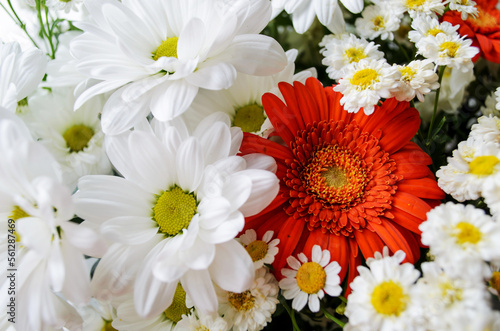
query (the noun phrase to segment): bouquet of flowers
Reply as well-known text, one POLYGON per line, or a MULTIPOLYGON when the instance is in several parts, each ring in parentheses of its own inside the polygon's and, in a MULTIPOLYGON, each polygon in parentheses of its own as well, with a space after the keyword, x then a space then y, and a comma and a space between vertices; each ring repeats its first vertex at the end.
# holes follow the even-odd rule
POLYGON ((12 331, 63 330, 295 330, 500 330, 500 3, 492 0, 0 0, 0 208, 2 265, 0 329, 12 331))

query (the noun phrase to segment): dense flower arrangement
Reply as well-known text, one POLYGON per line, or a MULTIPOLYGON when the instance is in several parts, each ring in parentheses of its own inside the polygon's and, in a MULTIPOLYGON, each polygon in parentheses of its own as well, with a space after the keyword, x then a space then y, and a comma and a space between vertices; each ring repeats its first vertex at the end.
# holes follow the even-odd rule
POLYGON ((41 330, 97 331, 106 330, 385 330, 500 330, 500 2, 481 0, 0 0, 0 207, 2 266, 0 330, 36 331, 41 330))

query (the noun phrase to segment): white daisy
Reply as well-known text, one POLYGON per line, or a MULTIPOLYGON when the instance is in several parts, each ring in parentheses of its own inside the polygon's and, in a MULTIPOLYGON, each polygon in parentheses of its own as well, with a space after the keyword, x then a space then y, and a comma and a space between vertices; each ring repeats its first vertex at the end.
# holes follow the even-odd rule
POLYGON ((434 66, 430 60, 415 60, 406 65, 394 65, 401 72, 401 77, 396 88, 391 90, 391 94, 399 101, 410 101, 417 97, 420 102, 424 102, 424 94, 427 94, 439 87, 438 76, 434 70, 434 66))
MULTIPOLYGON (((413 314, 415 324, 419 325, 423 330, 487 330, 477 326, 488 323, 488 316, 491 312, 488 295, 484 285, 481 281, 477 281, 469 279, 463 277, 457 278, 452 277, 443 271, 437 263, 431 262, 424 262, 421 266, 423 273, 423 277, 419 279, 413 290, 415 303, 418 308, 414 309, 413 314)), ((462 268, 467 270, 467 265, 463 265, 462 268)))
POLYGON ((398 0, 400 3, 406 10, 412 18, 427 16, 436 17, 436 14, 440 16, 444 13, 445 7, 445 3, 441 0, 398 0))
POLYGON ((221 317, 216 314, 201 314, 197 312, 193 312, 192 314, 187 315, 183 315, 181 320, 175 326, 174 331, 226 331, 230 329, 225 320, 221 317))
POLYGON ((488 276, 489 269, 484 261, 498 260, 500 256, 500 224, 496 222, 482 210, 470 205, 456 204, 449 202, 436 207, 427 213, 427 220, 418 227, 422 232, 421 242, 430 247, 430 252, 435 256, 435 260, 449 275, 457 277, 468 277, 472 279, 481 279, 482 275, 488 276))
POLYGON ((408 318, 413 309, 413 300, 411 288, 420 275, 419 271, 415 269, 413 265, 409 263, 400 264, 399 259, 394 259, 390 257, 385 257, 381 259, 372 260, 369 266, 369 269, 363 266, 357 267, 360 274, 351 283, 352 292, 349 297, 346 307, 345 314, 349 318, 349 322, 346 326, 346 330, 411 330, 412 323, 408 318))
POLYGON ((485 142, 483 143, 492 142, 500 145, 500 118, 496 116, 490 115, 488 116, 482 116, 477 119, 477 123, 472 125, 469 137, 471 137, 475 140, 485 142))
POLYGON ((447 193, 453 196, 457 201, 472 200, 477 199, 480 197, 483 184, 497 174, 500 169, 500 147, 497 143, 493 142, 484 143, 471 137, 467 140, 459 143, 457 149, 452 152, 452 156, 447 158, 448 164, 441 167, 436 173, 438 180, 438 185, 447 193))
POLYGON ((200 89, 217 90, 229 88, 234 82, 238 72, 253 75, 270 75, 281 71, 286 64, 285 52, 273 38, 258 34, 268 24, 271 14, 271 3, 267 0, 240 0, 231 2, 184 0, 163 1, 159 0, 142 1, 134 0, 124 2, 89 0, 84 3, 89 11, 92 22, 83 22, 77 25, 85 32, 71 42, 71 52, 77 59, 77 68, 90 78, 102 81, 88 89, 77 98, 75 107, 78 108, 91 97, 105 92, 114 91, 103 109, 102 120, 103 131, 107 134, 116 134, 126 131, 148 115, 150 110, 156 118, 162 121, 169 120, 183 113, 191 104, 200 89))
POLYGON ((212 91, 204 90, 200 91, 188 110, 181 116, 191 129, 196 127, 200 121, 215 111, 221 111, 229 115, 233 126, 238 126, 245 132, 252 132, 261 135, 267 136, 272 129, 272 125, 267 121, 267 117, 262 106, 262 95, 267 92, 280 93, 278 87, 278 82, 287 82, 291 84, 295 81, 305 82, 308 77, 316 77, 316 69, 312 68, 295 74, 295 60, 298 54, 297 50, 293 49, 286 52, 288 63, 285 69, 276 74, 263 77, 254 76, 242 74, 238 74, 235 82, 229 89, 220 91, 212 91), (269 125, 271 130, 265 130, 269 128, 269 125))
POLYGON ((318 312, 320 309, 320 301, 324 296, 325 293, 331 296, 339 296, 342 291, 340 284, 340 279, 338 275, 341 269, 339 264, 335 261, 330 262, 330 254, 328 250, 321 250, 320 245, 314 245, 312 249, 310 263, 304 253, 298 254, 298 259, 292 256, 287 257, 287 264, 293 269, 282 268, 282 275, 286 277, 279 282, 279 287, 282 289, 284 298, 288 300, 293 299, 292 304, 292 308, 298 311, 302 310, 307 303, 311 312, 318 312))
POLYGON ((393 7, 388 5, 372 5, 366 7, 361 14, 363 16, 356 19, 355 24, 357 31, 361 37, 372 40, 379 37, 383 40, 393 40, 394 36, 393 32, 398 30, 401 22, 401 16, 397 10, 393 7))
POLYGON ((0 42, 0 106, 12 112, 16 111, 17 102, 27 97, 30 93, 34 92, 44 75, 47 62, 47 58, 43 52, 38 49, 34 48, 24 51, 22 51, 20 46, 17 42, 5 43, 0 42))
POLYGON ((113 165, 125 178, 113 176, 86 176, 79 180, 79 191, 75 194, 77 214, 88 222, 100 227, 101 232, 114 244, 100 262, 93 277, 93 291, 98 298, 134 291, 135 308, 141 316, 150 317, 158 315, 171 304, 178 281, 200 311, 216 312, 217 302, 212 281, 227 291, 240 292, 247 290, 253 282, 254 270, 252 260, 244 248, 234 238, 244 227, 244 217, 259 213, 276 195, 279 188, 278 180, 273 172, 249 167, 260 165, 269 166, 269 157, 262 155, 259 160, 247 164, 244 158, 236 156, 242 137, 241 130, 229 128, 229 119, 226 114, 216 113, 203 120, 191 136, 181 120, 176 121, 176 126, 167 127, 157 121, 153 129, 147 123, 144 128, 109 138, 107 152, 113 165))
POLYGON ((366 115, 372 114, 375 109, 375 105, 379 102, 380 98, 387 98, 391 97, 390 90, 396 87, 401 74, 398 70, 390 65, 385 60, 363 59, 358 62, 350 64, 345 70, 345 75, 333 89, 344 94, 340 102, 348 112, 357 112, 362 108, 366 115))
POLYGON ((246 232, 239 237, 240 242, 242 243, 254 262, 254 266, 256 270, 260 268, 265 264, 269 265, 273 263, 275 257, 279 250, 277 246, 279 243, 279 239, 272 239, 274 232, 272 231, 268 231, 263 235, 262 240, 257 240, 257 234, 254 229, 250 229, 245 231, 246 232))
POLYGON ((384 53, 378 50, 379 45, 361 38, 356 37, 354 34, 343 34, 338 37, 332 37, 332 35, 326 35, 320 44, 322 46, 321 53, 324 57, 321 63, 327 67, 326 71, 331 79, 337 80, 343 77, 344 73, 344 69, 348 64, 358 62, 363 59, 369 58, 372 59, 379 60, 384 58, 384 53))
POLYGON ((411 26, 413 30, 408 32, 408 36, 409 40, 418 45, 418 42, 423 38, 429 36, 435 36, 440 33, 443 33, 447 35, 456 35, 459 25, 454 26, 450 23, 445 21, 441 22, 436 18, 431 16, 424 16, 420 17, 416 17, 412 22, 411 26))
MULTIPOLYGON (((276 6, 282 6, 287 13, 292 15, 292 20, 293 26, 296 32, 301 34, 307 31, 317 16, 319 22, 329 29, 332 33, 342 33, 345 29, 345 23, 343 17, 342 10, 339 5, 337 0, 273 0, 273 2, 277 2, 276 6)), ((359 13, 363 9, 364 3, 360 0, 340 0, 345 7, 352 13, 359 13)))
POLYGON ((240 293, 221 291, 218 292, 219 302, 219 312, 227 322, 228 326, 232 326, 232 330, 237 331, 241 331, 250 330, 254 331, 263 329, 271 319, 272 314, 275 312, 279 300, 277 299, 279 290, 277 281, 273 275, 265 268, 261 268, 256 271, 254 283, 247 291, 240 293))
POLYGON ((31 112, 26 120, 35 137, 50 151, 61 165, 63 173, 63 181, 71 190, 75 189, 77 181, 81 176, 92 174, 111 174, 111 165, 105 152, 104 145, 104 135, 101 130, 99 115, 105 101, 100 95, 90 100, 77 110, 73 110, 74 101, 73 88, 52 88, 50 93, 46 90, 40 90, 28 100, 31 112))
POLYGON ((449 3, 449 9, 455 11, 457 11, 461 13, 461 19, 465 21, 468 17, 469 15, 475 18, 478 16, 478 10, 476 7, 476 3, 475 1, 467 0, 450 0, 449 3))
POLYGON ((483 115, 489 115, 500 116, 500 88, 497 88, 496 90, 492 92, 486 97, 484 106, 481 107, 481 111, 483 115))
POLYGON ((473 66, 472 59, 480 50, 476 47, 472 46, 472 41, 456 34, 454 35, 449 35, 442 33, 438 33, 436 36, 430 35, 420 40, 417 45, 417 53, 433 61, 436 65, 443 66, 449 66, 460 70, 464 72, 472 70, 473 66))

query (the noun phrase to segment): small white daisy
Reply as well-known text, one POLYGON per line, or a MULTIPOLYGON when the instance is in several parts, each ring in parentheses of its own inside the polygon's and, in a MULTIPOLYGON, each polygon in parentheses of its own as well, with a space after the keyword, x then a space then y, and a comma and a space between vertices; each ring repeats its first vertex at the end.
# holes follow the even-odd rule
POLYGON ((366 7, 361 14, 363 16, 356 19, 355 24, 357 31, 361 37, 372 40, 379 37, 383 40, 394 40, 394 32, 398 30, 400 26, 402 16, 400 14, 394 7, 387 5, 372 5, 366 7))
POLYGON ((485 143, 490 142, 500 144, 500 118, 496 116, 491 115, 487 116, 482 116, 478 118, 476 124, 472 125, 469 137, 471 137, 477 141, 481 141, 485 143))
POLYGON ((416 44, 423 38, 429 36, 435 36, 440 33, 443 33, 447 35, 456 35, 459 27, 458 25, 454 26, 450 23, 445 21, 440 23, 437 18, 429 16, 424 16, 413 19, 411 26, 414 29, 408 33, 408 37, 410 41, 416 44))
POLYGON ((343 96, 340 102, 348 112, 357 112, 362 108, 366 115, 372 114, 375 109, 375 105, 379 102, 380 98, 388 98, 392 96, 390 90, 396 87, 401 74, 396 68, 390 65, 385 60, 363 59, 356 63, 353 63, 346 67, 344 76, 334 88, 334 90, 343 94, 343 96))
POLYGON ((417 97, 420 102, 424 102, 424 94, 427 94, 439 87, 438 76, 434 70, 434 66, 430 60, 415 60, 406 65, 395 65, 398 70, 400 71, 401 75, 397 88, 391 90, 392 95, 399 101, 410 101, 417 97))
POLYGON ((195 311, 188 315, 183 315, 181 320, 174 327, 173 331, 226 331, 230 329, 230 328, 224 319, 216 314, 202 314, 195 311))
POLYGON ((422 232, 421 239, 422 243, 430 247, 430 252, 435 256, 435 260, 450 276, 463 276, 467 275, 472 279, 480 278, 484 275, 488 276, 489 270, 485 262, 500 259, 500 224, 496 222, 482 210, 470 205, 457 204, 450 202, 436 207, 427 213, 427 220, 418 227, 422 232))
POLYGON ((339 296, 342 291, 340 284, 340 279, 338 275, 341 269, 339 264, 335 261, 330 262, 330 253, 327 249, 322 251, 320 245, 313 245, 310 263, 304 253, 298 254, 298 259, 292 256, 287 257, 287 264, 293 269, 283 268, 282 271, 283 279, 278 283, 283 292, 283 296, 288 300, 293 299, 292 304, 292 308, 298 311, 302 310, 307 305, 312 312, 318 312, 320 309, 320 301, 324 296, 325 293, 331 296, 339 296))
POLYGON ((420 274, 411 263, 400 264, 400 258, 384 257, 384 258, 372 260, 368 268, 361 266, 357 267, 360 274, 351 283, 352 292, 349 297, 346 307, 345 314, 349 319, 347 329, 352 330, 410 330, 411 322, 408 318, 413 308, 413 301, 411 289, 420 274))
POLYGON ((256 270, 260 268, 265 264, 272 264, 274 261, 274 259, 279 250, 277 246, 279 243, 279 239, 272 239, 274 232, 272 231, 268 231, 263 235, 262 240, 258 240, 255 230, 249 229, 243 234, 239 237, 240 242, 242 243, 254 262, 254 266, 256 270))
POLYGON ((445 8, 445 3, 441 0, 398 0, 400 3, 406 10, 410 16, 410 17, 414 18, 418 17, 425 16, 437 17, 437 15, 441 16, 444 12, 445 8))
POLYGON ((450 0, 449 3, 449 9, 455 11, 457 11, 461 13, 461 19, 465 21, 468 17, 469 15, 475 18, 478 16, 478 10, 476 7, 476 3, 475 1, 467 0, 450 0))
POLYGON ((269 323, 279 301, 277 298, 279 290, 278 283, 273 275, 269 272, 267 268, 261 268, 256 271, 254 283, 249 290, 241 293, 236 293, 223 291, 219 291, 218 295, 219 299, 219 312, 234 331, 243 331, 248 330, 253 331, 262 329, 269 323))
POLYGON ((433 61, 436 65, 443 66, 449 66, 465 72, 472 70, 473 66, 472 59, 479 51, 478 47, 471 46, 473 41, 457 34, 453 35, 449 35, 442 33, 438 33, 436 36, 430 35, 420 40, 417 45, 417 53, 433 61))
POLYGON ((343 34, 338 37, 332 37, 332 35, 325 36, 320 44, 322 47, 321 52, 324 57, 321 63, 327 67, 326 71, 331 79, 337 80, 343 77, 345 66, 354 62, 358 62, 363 59, 368 58, 379 60, 384 58, 384 53, 378 50, 379 45, 361 38, 356 37, 354 34, 343 34))

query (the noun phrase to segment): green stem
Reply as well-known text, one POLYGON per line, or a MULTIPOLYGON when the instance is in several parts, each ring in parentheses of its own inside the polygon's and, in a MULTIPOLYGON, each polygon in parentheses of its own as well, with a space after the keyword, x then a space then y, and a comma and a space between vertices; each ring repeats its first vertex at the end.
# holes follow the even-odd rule
MULTIPOLYGON (((41 36, 45 38, 48 42, 50 47, 50 54, 48 54, 52 60, 53 59, 55 58, 55 50, 52 39, 52 34, 50 30, 46 32, 45 26, 48 22, 46 24, 43 22, 42 11, 42 3, 41 5, 42 0, 36 0, 36 4, 37 14, 40 25, 40 30, 41 36)), ((44 7, 45 15, 47 22, 48 20, 48 16, 47 9, 44 4, 44 7)))
POLYGON ((286 301, 283 296, 280 295, 279 298, 280 303, 281 303, 289 315, 291 319, 292 325, 294 331, 300 331, 300 329, 297 324, 296 321, 295 317, 294 310, 289 307, 286 301))
POLYGON ((341 327, 344 328, 345 325, 346 324, 329 313, 326 309, 322 307, 321 309, 325 316, 326 317, 331 320, 333 321, 341 327))
POLYGON ((443 77, 446 66, 440 66, 439 68, 438 79, 439 87, 436 93, 434 105, 433 113, 428 131, 426 144, 430 144, 431 136, 437 111, 439 99, 441 88, 442 77, 443 77))
POLYGON ((344 296, 340 295, 338 298, 343 302, 347 304, 347 300, 344 296))
POLYGON ((26 24, 22 22, 22 21, 15 10, 12 5, 11 0, 7 0, 7 2, 14 16, 10 13, 4 5, 0 3, 0 4, 5 11, 18 26, 22 29, 27 36, 34 45, 35 47, 39 48, 38 44, 37 44, 28 32, 26 28, 26 24))

